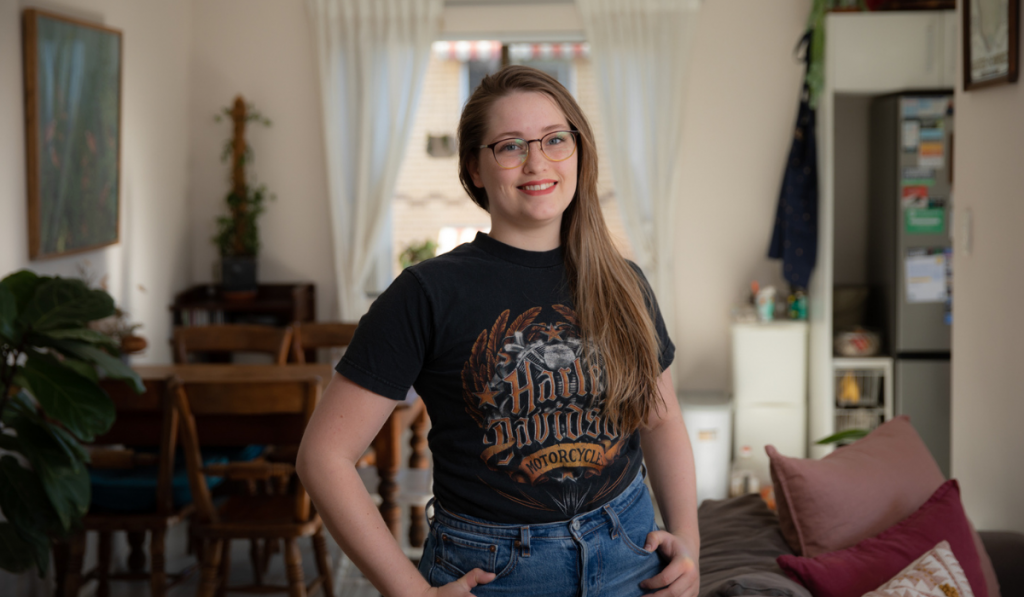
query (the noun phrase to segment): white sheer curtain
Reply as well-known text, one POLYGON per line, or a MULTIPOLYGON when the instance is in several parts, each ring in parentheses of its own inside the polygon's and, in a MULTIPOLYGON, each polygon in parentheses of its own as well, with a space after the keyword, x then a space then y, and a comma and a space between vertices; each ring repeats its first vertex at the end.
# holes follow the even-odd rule
POLYGON ((680 199, 678 174, 683 135, 683 109, 693 36, 701 4, 700 0, 576 0, 584 25, 595 70, 601 115, 606 131, 610 164, 618 202, 637 262, 644 270, 658 299, 670 333, 674 333, 675 287, 673 276, 675 205, 680 199))
POLYGON ((444 0, 307 0, 307 8, 314 31, 320 75, 328 178, 340 315, 342 320, 356 321, 367 308, 365 289, 388 218, 390 204, 419 101, 431 47, 440 26, 444 0))

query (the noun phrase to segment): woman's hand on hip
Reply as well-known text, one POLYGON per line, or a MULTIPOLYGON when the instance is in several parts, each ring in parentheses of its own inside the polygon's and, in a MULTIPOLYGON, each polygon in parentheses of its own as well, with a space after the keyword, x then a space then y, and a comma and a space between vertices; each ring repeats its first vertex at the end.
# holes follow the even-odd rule
POLYGON ((428 593, 428 597, 459 597, 472 596, 471 590, 477 586, 489 583, 497 576, 493 573, 485 572, 478 568, 474 568, 462 577, 457 580, 440 587, 434 588, 428 593))
POLYGON ((657 575, 640 583, 640 587, 647 590, 662 589, 653 594, 653 597, 695 597, 699 590, 699 571, 695 560, 683 540, 677 536, 665 531, 653 531, 647 535, 645 547, 647 551, 658 551, 663 558, 668 560, 666 567, 657 575))

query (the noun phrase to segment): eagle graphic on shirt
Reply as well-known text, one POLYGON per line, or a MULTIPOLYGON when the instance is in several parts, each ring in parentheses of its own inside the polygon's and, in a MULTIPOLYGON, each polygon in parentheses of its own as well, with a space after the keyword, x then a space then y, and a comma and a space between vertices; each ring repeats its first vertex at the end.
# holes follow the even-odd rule
POLYGON ((597 358, 587 359, 573 309, 556 303, 550 310, 535 306, 510 321, 510 311, 505 309, 491 327, 480 332, 462 369, 463 396, 466 410, 483 432, 480 457, 492 471, 506 473, 520 488, 517 495, 494 488, 500 495, 525 507, 543 510, 559 510, 568 517, 592 508, 587 505, 606 499, 622 482, 630 464, 614 467, 617 474, 603 474, 619 457, 627 439, 603 413, 605 389, 604 369, 597 358))

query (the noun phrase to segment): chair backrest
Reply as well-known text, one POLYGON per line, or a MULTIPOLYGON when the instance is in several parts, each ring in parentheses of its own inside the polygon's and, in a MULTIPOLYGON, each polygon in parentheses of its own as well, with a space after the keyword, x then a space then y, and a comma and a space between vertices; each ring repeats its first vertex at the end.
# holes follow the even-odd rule
POLYGON ((336 322, 307 322, 293 324, 292 353, 294 361, 300 363, 306 363, 305 351, 310 349, 343 347, 348 346, 354 336, 357 324, 336 322))
MULTIPOLYGON (((250 462, 204 467, 199 447, 220 446, 235 446, 253 443, 273 444, 277 446, 298 445, 321 395, 321 380, 318 375, 303 379, 261 379, 185 382, 176 377, 170 384, 180 421, 181 444, 185 454, 190 484, 198 513, 202 520, 217 522, 218 516, 207 487, 206 476, 211 473, 249 479, 261 476, 290 476, 294 469, 289 465, 266 462, 250 462)), ((298 481, 293 505, 295 522, 309 520, 311 501, 298 481)))
POLYGON ((178 413, 174 408, 173 397, 168 391, 170 384, 165 380, 147 380, 145 394, 137 395, 126 382, 104 378, 100 385, 112 399, 116 412, 115 421, 107 432, 96 438, 90 451, 91 458, 90 467, 94 469, 125 469, 157 465, 156 510, 157 515, 169 515, 173 510, 172 479, 178 435, 178 413), (157 452, 136 452, 135 448, 157 448, 157 452))
POLYGON ((292 331, 290 327, 282 327, 248 324, 224 324, 220 325, 179 327, 174 328, 174 357, 176 363, 188 363, 188 354, 196 352, 254 352, 270 354, 276 364, 286 364, 292 331))

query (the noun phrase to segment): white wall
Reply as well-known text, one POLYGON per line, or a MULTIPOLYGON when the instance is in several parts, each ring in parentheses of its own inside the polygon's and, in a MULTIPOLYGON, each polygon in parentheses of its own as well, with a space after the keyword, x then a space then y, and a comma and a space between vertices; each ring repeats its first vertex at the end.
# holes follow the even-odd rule
POLYGON ((144 324, 140 332, 151 342, 149 350, 133 358, 137 362, 169 362, 170 317, 167 308, 175 292, 186 286, 189 247, 185 216, 186 162, 186 99, 190 18, 190 3, 153 0, 63 0, 59 2, 0 0, 0 249, 0 276, 25 267, 46 275, 78 276, 80 268, 86 270, 98 283, 103 277, 117 304, 130 313, 131 320, 144 324), (120 29, 123 33, 121 152, 121 242, 113 246, 63 258, 41 261, 28 260, 21 24, 21 10, 26 7, 36 7, 120 29))
POLYGON ((792 139, 801 86, 802 66, 793 56, 794 47, 802 34, 810 6, 809 0, 708 0, 703 4, 687 101, 682 193, 679 200, 676 268, 677 278, 677 385, 683 390, 719 390, 731 388, 730 309, 744 301, 751 279, 774 284, 782 293, 788 290, 779 273, 779 262, 766 259, 786 156, 792 139))
POLYGON ((256 158, 249 172, 277 196, 258 221, 262 245, 257 264, 260 283, 315 282, 317 291, 317 315, 320 320, 336 319, 338 315, 330 224, 317 69, 304 2, 271 0, 205 0, 192 4, 191 80, 188 98, 189 158, 189 241, 192 248, 190 274, 193 283, 212 282, 219 257, 212 240, 216 216, 227 213, 224 199, 229 189, 229 165, 220 161, 221 148, 232 132, 230 122, 214 122, 213 116, 241 94, 274 123, 269 128, 257 125, 247 126, 247 137, 256 158))
POLYGON ((1024 83, 964 92, 959 84, 956 92, 955 181, 955 270, 952 378, 952 474, 960 480, 967 514, 979 529, 1011 529, 1024 533, 1024 510, 1020 505, 1024 491, 1024 470, 1019 459, 1024 452, 1024 394, 1020 374, 1024 361, 1024 312, 1020 298, 1024 296, 1024 198, 1024 83), (969 239, 964 235, 968 210, 972 226, 969 239))

